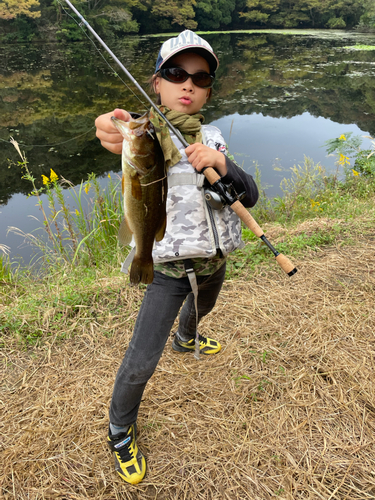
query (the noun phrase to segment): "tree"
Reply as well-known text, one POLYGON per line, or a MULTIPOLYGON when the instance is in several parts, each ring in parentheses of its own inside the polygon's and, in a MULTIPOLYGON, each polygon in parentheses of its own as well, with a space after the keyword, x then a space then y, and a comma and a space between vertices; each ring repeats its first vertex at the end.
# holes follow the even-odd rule
POLYGON ((370 30, 373 31, 375 30, 375 3, 371 0, 365 0, 364 3, 364 13, 362 14, 358 28, 363 30, 366 31, 370 30))
POLYGON ((235 8, 235 0, 201 0, 198 1, 195 9, 198 28, 202 30, 212 30, 217 29, 221 26, 226 26, 230 24, 232 20, 232 13, 235 8))
POLYGON ((40 5, 39 0, 0 0, 0 19, 10 20, 16 18, 17 16, 24 15, 30 18, 38 18, 41 14, 40 10, 40 5))
POLYGON ((280 0, 265 0, 267 1, 259 0, 247 0, 246 4, 247 12, 240 12, 240 16, 246 21, 251 21, 257 23, 266 24, 268 19, 273 12, 277 12, 279 10, 280 0))
POLYGON ((168 22, 160 24, 166 30, 170 29, 172 23, 188 29, 195 29, 198 23, 194 20, 195 14, 193 7, 197 4, 195 0, 155 0, 150 14, 152 14, 168 22))

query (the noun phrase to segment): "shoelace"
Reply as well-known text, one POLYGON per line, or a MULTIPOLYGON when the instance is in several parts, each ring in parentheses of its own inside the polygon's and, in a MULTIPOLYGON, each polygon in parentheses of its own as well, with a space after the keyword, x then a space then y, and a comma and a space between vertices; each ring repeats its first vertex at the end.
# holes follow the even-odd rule
POLYGON ((116 450, 116 454, 117 452, 123 462, 128 462, 128 461, 133 459, 134 458, 134 454, 133 453, 130 449, 130 446, 132 442, 132 440, 130 440, 130 441, 120 448, 116 450))
POLYGON ((206 346, 207 342, 207 338, 203 336, 199 335, 199 342, 205 344, 206 346))
MULTIPOLYGON (((199 335, 199 342, 205 345, 207 344, 207 338, 203 336, 199 335)), ((192 344, 192 346, 195 342, 195 339, 192 339, 187 342, 186 343, 187 344, 192 344)), ((180 341, 184 344, 185 342, 180 341)))

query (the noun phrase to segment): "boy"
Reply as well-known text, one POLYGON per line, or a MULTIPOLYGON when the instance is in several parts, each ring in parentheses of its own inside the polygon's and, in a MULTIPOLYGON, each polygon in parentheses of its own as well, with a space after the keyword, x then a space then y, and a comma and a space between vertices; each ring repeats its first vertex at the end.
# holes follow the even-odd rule
MULTIPOLYGON (((175 334, 171 349, 180 352, 193 352, 195 347, 196 327, 196 313, 193 293, 184 262, 188 260, 193 266, 198 288, 197 304, 198 321, 213 309, 224 279, 226 255, 241 245, 241 223, 236 214, 228 207, 213 209, 208 205, 204 196, 204 176, 199 172, 206 167, 213 167, 220 175, 224 184, 231 184, 237 194, 244 193, 242 203, 247 207, 254 206, 259 196, 254 180, 227 157, 226 143, 217 128, 209 125, 202 126, 203 116, 198 113, 211 96, 215 75, 219 62, 209 43, 188 29, 176 36, 163 43, 157 59, 155 72, 151 81, 162 111, 170 122, 184 135, 190 145, 185 149, 173 133, 166 132, 166 138, 161 144, 168 162, 167 228, 163 240, 155 243, 153 252, 154 268, 154 280, 147 288, 135 325, 133 336, 117 374, 111 404, 108 443, 114 455, 116 470, 125 481, 135 485, 142 480, 146 471, 146 462, 136 443, 136 421, 143 392, 158 363, 173 324, 184 301, 180 314, 178 330, 175 334)), ((111 115, 128 122, 131 115, 124 110, 117 109, 96 119, 97 135, 103 146, 114 153, 121 154, 123 138, 112 123, 111 115)), ((216 354, 222 348, 218 341, 199 335, 199 349, 202 354, 216 354)), ((151 110, 152 121, 163 127, 161 120, 151 110)))

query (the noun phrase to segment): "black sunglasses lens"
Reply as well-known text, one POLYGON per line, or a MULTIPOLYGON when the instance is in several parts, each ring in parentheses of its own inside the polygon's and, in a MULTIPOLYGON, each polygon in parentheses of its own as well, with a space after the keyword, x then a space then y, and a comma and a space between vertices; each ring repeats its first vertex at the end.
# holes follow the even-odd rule
POLYGON ((214 77, 206 72, 198 72, 192 75, 191 75, 181 68, 166 68, 161 70, 162 77, 171 82, 176 83, 182 83, 186 81, 190 76, 194 84, 200 87, 205 88, 209 88, 213 85, 214 77))
POLYGON ((180 68, 168 68, 164 70, 164 73, 168 80, 172 82, 181 83, 185 81, 189 78, 189 74, 184 70, 180 68))
POLYGON ((192 80, 194 84, 200 87, 204 88, 208 88, 212 86, 214 78, 210 75, 207 73, 203 72, 199 72, 192 75, 192 80))

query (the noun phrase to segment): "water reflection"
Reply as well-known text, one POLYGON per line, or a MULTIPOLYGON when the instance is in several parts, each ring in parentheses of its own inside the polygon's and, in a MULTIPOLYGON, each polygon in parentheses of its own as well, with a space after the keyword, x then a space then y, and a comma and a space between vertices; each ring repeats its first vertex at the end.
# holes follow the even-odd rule
MULTIPOLYGON (((259 34, 234 33, 206 36, 221 60, 213 97, 205 109, 206 123, 214 123, 221 128, 238 162, 251 172, 256 161, 261 166, 263 181, 272 186, 268 194, 278 194, 280 180, 293 164, 303 161, 303 155, 307 155, 333 169, 333 159, 327 159, 321 145, 328 139, 352 130, 355 134, 375 133, 375 97, 373 52, 347 50, 345 47, 359 43, 374 45, 374 37, 347 33, 313 32, 305 35, 259 34)), ((8 141, 11 135, 23 143, 30 167, 38 182, 53 169, 58 175, 78 184, 90 171, 102 175, 120 169, 120 159, 101 148, 92 127, 96 116, 117 106, 132 110, 141 110, 143 106, 109 67, 90 42, 65 45, 0 46, 0 140, 0 199, 3 204, 1 218, 0 242, 7 243, 3 236, 7 225, 14 225, 11 212, 6 205, 15 193, 28 194, 30 187, 21 177, 19 167, 9 168, 9 159, 18 162, 17 154, 8 141)), ((129 37, 125 40, 108 43, 127 68, 145 89, 154 69, 155 56, 166 37, 129 37)), ((18 203, 25 198, 17 197, 18 203)), ((29 206, 23 211, 28 214, 29 206)))
MULTIPOLYGON (((296 164, 303 164, 305 155, 312 158, 315 162, 325 166, 328 171, 336 169, 334 157, 328 156, 323 145, 327 138, 338 137, 342 134, 365 135, 356 125, 352 124, 347 125, 334 122, 326 118, 313 116, 306 112, 292 118, 274 118, 260 114, 243 115, 235 114, 213 122, 223 133, 228 140, 230 150, 239 164, 244 166, 251 174, 255 175, 255 165, 259 166, 262 174, 261 178, 262 182, 267 188, 266 192, 269 197, 273 197, 281 193, 280 188, 280 183, 283 178, 288 176, 291 168, 296 164)), ((370 148, 372 142, 368 139, 363 139, 363 148, 370 148)))

